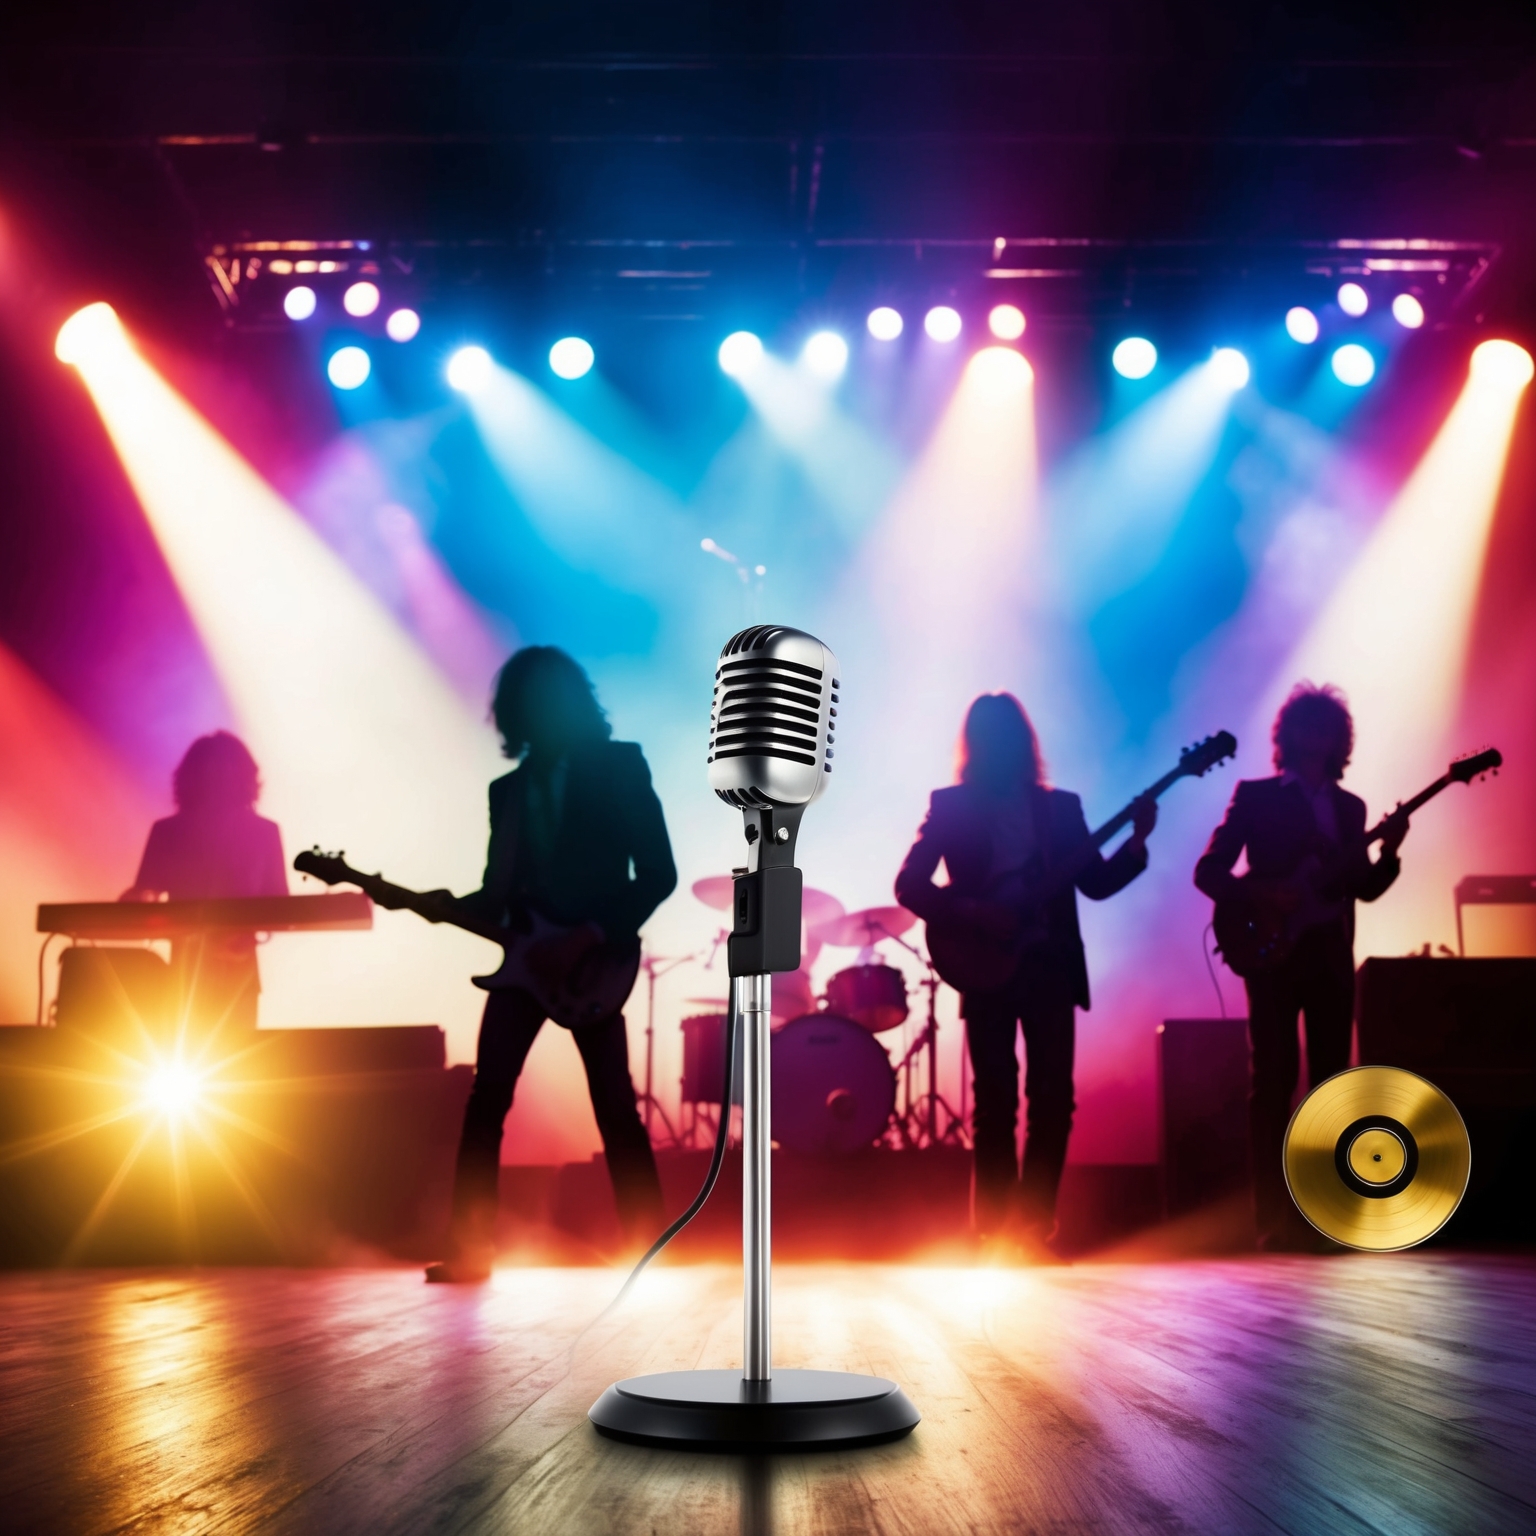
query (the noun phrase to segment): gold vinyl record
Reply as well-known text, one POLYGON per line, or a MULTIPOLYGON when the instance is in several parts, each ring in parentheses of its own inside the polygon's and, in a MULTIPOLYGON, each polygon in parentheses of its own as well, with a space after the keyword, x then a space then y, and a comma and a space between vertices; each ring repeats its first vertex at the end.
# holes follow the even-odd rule
POLYGON ((1472 1149, 1463 1120, 1451 1100, 1430 1082, 1403 1069, 1370 1065, 1341 1072, 1312 1090, 1293 1114, 1284 1142, 1284 1167, 1288 1188, 1302 1215, 1323 1234, 1341 1244, 1367 1252, 1408 1249, 1428 1239, 1450 1219, 1467 1190, 1472 1149))

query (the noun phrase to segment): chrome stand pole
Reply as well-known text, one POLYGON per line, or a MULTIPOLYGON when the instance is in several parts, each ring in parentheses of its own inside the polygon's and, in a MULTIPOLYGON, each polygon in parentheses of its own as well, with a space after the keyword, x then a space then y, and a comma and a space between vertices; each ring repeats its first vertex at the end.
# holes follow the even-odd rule
POLYGON ((742 1144, 743 1148, 744 1381, 767 1383, 771 1377, 771 1076, 770 1064, 771 980, 770 974, 739 976, 734 982, 744 1055, 742 1144))

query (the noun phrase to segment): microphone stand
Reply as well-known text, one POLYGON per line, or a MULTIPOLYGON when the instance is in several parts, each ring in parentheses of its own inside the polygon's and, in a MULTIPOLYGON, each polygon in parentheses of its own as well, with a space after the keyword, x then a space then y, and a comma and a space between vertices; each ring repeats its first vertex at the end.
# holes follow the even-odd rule
POLYGON ((743 1096, 743 1369, 668 1372, 621 1381, 608 1388, 588 1413, 597 1430, 613 1437, 654 1446, 756 1452, 870 1444, 899 1438, 914 1428, 920 1416, 899 1386, 889 1380, 843 1372, 801 1369, 773 1370, 771 1332, 771 976, 800 968, 803 877, 793 857, 803 805, 744 810, 748 865, 734 870, 733 925, 727 947, 735 1016, 740 1019, 744 1053, 743 1096))

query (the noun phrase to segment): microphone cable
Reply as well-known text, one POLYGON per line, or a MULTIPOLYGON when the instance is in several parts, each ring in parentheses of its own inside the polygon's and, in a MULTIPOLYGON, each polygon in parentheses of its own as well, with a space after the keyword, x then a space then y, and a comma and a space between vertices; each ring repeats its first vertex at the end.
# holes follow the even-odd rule
POLYGON ((736 990, 732 983, 728 1002, 721 1109, 711 1161, 702 1185, 689 1207, 666 1228, 634 1266, 618 1292, 606 1308, 583 1329, 576 1342, 618 1307, 647 1266, 700 1212, 711 1195, 719 1177, 728 1141, 734 1093, 735 1057, 738 1022, 736 990))

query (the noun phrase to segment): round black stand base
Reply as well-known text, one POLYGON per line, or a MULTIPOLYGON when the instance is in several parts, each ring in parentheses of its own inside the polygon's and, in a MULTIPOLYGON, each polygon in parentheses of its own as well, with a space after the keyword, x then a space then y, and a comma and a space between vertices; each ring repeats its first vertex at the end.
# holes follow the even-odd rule
POLYGON ((609 1387, 588 1412, 598 1431, 615 1438, 660 1447, 743 1452, 785 1451, 865 1445, 896 1439, 910 1432, 921 1417, 897 1384, 881 1378, 821 1370, 779 1370, 768 1383, 747 1383, 737 1371, 721 1369, 669 1372, 628 1379, 609 1387))

